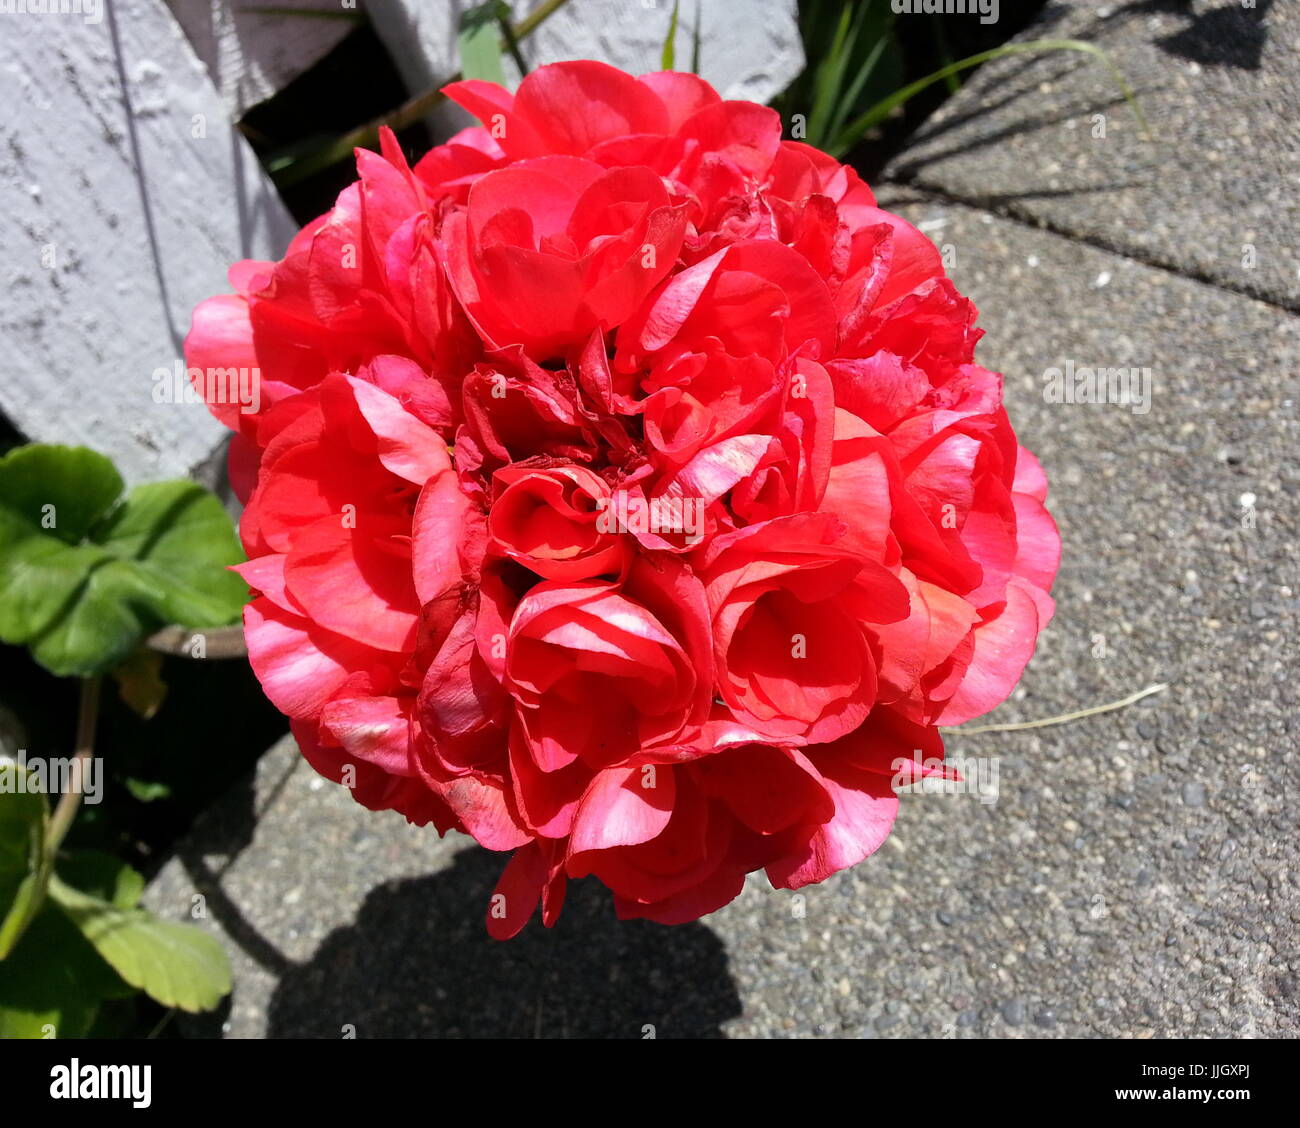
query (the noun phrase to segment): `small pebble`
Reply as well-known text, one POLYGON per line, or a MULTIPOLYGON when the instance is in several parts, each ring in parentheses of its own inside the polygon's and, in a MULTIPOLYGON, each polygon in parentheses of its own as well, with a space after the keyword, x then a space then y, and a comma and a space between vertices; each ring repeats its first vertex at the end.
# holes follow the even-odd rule
POLYGON ((1182 787, 1182 798, 1185 805, 1191 807, 1198 808, 1204 806, 1206 795, 1204 784, 1198 781, 1188 781, 1182 787))
POLYGON ((1023 1024, 1025 1017, 1025 1003, 1019 999, 1012 999, 1004 1003, 1001 1010, 1004 1021, 1010 1026, 1019 1026, 1023 1024))

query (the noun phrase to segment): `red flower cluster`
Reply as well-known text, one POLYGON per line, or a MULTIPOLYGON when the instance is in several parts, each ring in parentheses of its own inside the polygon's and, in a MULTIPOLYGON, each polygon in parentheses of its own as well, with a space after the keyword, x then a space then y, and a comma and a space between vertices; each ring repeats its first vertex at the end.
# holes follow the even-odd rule
POLYGON ((895 817, 898 762, 941 757, 938 729, 989 710, 1014 686, 1049 615, 1059 546, 1039 465, 1018 443, 1001 404, 1001 378, 973 363, 975 308, 951 285, 929 240, 876 203, 854 170, 782 135, 779 116, 761 105, 726 101, 692 74, 627 75, 594 61, 541 67, 512 94, 481 81, 456 82, 446 92, 482 120, 409 167, 390 135, 381 154, 358 151, 359 180, 274 263, 241 262, 230 275, 236 292, 201 304, 186 346, 190 367, 255 366, 262 374, 260 411, 211 405, 232 429, 231 477, 245 500, 243 576, 257 592, 244 620, 252 665, 314 767, 373 809, 387 808, 512 854, 487 913, 493 935, 512 936, 540 904, 548 926, 559 914, 567 878, 594 874, 612 890, 619 915, 682 923, 725 905, 755 869, 793 889, 862 860, 883 842, 895 817))

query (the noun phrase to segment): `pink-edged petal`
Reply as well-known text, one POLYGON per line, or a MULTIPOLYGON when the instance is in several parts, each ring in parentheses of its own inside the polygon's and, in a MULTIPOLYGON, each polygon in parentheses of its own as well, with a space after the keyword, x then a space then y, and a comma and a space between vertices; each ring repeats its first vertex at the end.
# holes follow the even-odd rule
POLYGON ((570 856, 587 851, 596 851, 646 842, 661 833, 670 818, 676 793, 674 772, 670 766, 643 768, 611 768, 598 772, 582 798, 573 825, 569 847, 570 856))
POLYGON ((309 629, 307 621, 290 614, 263 597, 253 601, 244 608, 244 627, 251 665, 269 699, 282 712, 291 717, 316 717, 325 703, 345 682, 353 670, 369 668, 379 656, 376 651, 345 638, 322 631, 309 629))
POLYGON ((811 830, 806 840, 788 855, 768 865, 767 874, 775 887, 794 889, 823 880, 835 872, 856 864, 878 849, 890 832, 897 813, 899 802, 886 777, 833 760, 819 760, 814 749, 808 753, 821 772, 827 793, 834 802, 835 813, 828 821, 811 830))
POLYGON ((580 155, 603 141, 631 134, 659 134, 667 132, 668 114, 659 96, 634 78, 610 65, 586 59, 540 66, 526 75, 515 96, 514 113, 526 119, 552 152, 580 155))
POLYGON ((1005 606, 994 617, 978 625, 974 631, 974 654, 958 688, 935 722, 945 726, 958 725, 987 712, 1006 699, 1019 679, 1034 650, 1039 628, 1037 608, 1034 600, 1020 580, 1014 579, 1007 585, 1005 606))
MULTIPOLYGON (((232 368, 260 372, 248 300, 240 294, 223 294, 205 300, 194 309, 191 328, 184 342, 184 349, 187 367, 205 371, 232 368)), ((207 406, 214 416, 227 427, 239 431, 242 425, 254 426, 257 416, 244 412, 238 402, 209 402, 207 406)))
POLYGON ((450 468, 450 460, 446 444, 435 431, 403 408, 400 402, 387 392, 373 384, 354 377, 346 377, 357 407, 374 434, 379 461, 391 472, 412 483, 422 485, 432 477, 450 468))
POLYGON ((754 177, 764 177, 773 164, 781 143, 782 125, 780 115, 770 108, 743 101, 726 101, 704 107, 681 125, 680 136, 697 141, 706 153, 717 155, 754 177))
POLYGON ((515 96, 500 86, 482 80, 468 79, 442 86, 442 92, 451 100, 479 119, 490 138, 498 142, 502 150, 514 160, 538 156, 550 151, 546 143, 526 119, 515 112, 515 96))
POLYGON ((252 589, 260 593, 277 606, 292 614, 300 616, 304 614, 304 609, 291 598, 285 588, 284 569, 286 553, 270 553, 231 567, 252 589))
POLYGON ((1025 493, 1013 493, 1012 498, 1015 507, 1017 551, 1013 572, 1044 593, 1049 591, 1055 579, 1061 558, 1061 540, 1054 520, 1040 501, 1025 493))
POLYGON ((677 131, 687 120, 700 111, 721 102, 721 96, 708 82, 696 75, 688 72, 664 71, 641 75, 637 81, 652 90, 663 104, 667 113, 669 131, 677 131))
POLYGON ((680 892, 656 902, 645 904, 615 894, 614 901, 616 915, 620 920, 647 919, 666 925, 685 924, 718 910, 736 898, 744 888, 745 874, 734 869, 722 868, 680 892))
POLYGON ((529 841, 532 836, 518 824, 506 801, 502 780, 474 772, 454 779, 442 786, 442 794, 449 807, 479 844, 490 850, 502 851, 515 849, 529 841))
POLYGON ((394 776, 409 777, 416 774, 410 758, 410 728, 408 711, 397 698, 389 696, 376 697, 346 697, 330 701, 323 708, 320 719, 321 729, 340 744, 350 756, 371 764, 394 776))
POLYGON ((1041 502, 1045 501, 1048 489, 1047 477, 1038 459, 1026 448, 1022 446, 1018 448, 1015 472, 1012 488, 1014 492, 1028 495, 1041 502))
POLYGON ((298 532, 285 562, 285 586, 291 598, 304 608, 308 617, 325 628, 380 650, 405 653, 413 644, 418 614, 417 596, 412 583, 409 545, 403 540, 408 526, 400 519, 362 513, 355 528, 347 527, 341 517, 327 517, 298 532))
POLYGON ((482 517, 462 491, 456 473, 450 468, 428 480, 421 492, 412 518, 412 570, 415 589, 421 603, 427 603, 439 596, 449 587, 460 582, 470 564, 467 555, 476 536, 481 540, 485 535, 482 517))

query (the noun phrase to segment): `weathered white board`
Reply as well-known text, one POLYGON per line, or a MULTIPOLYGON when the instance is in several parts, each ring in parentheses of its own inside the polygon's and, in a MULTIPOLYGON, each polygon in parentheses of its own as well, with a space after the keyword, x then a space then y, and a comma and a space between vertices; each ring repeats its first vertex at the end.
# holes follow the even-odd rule
POLYGON ((346 16, 363 17, 360 6, 344 7, 339 0, 205 0, 165 0, 235 120, 251 107, 270 97, 317 62, 358 25, 346 16), (328 15, 278 14, 288 8, 328 15))
POLYGON ((225 105, 162 0, 113 0, 112 5, 84 4, 81 14, 0 13, 0 263, 6 297, 0 309, 0 343, 4 357, 0 408, 28 438, 89 445, 113 456, 130 482, 183 474, 206 458, 225 432, 200 404, 154 402, 154 370, 177 364, 194 304, 226 288, 225 269, 240 257, 277 257, 293 233, 293 224, 247 145, 230 125, 225 105))
MULTIPOLYGON (((187 473, 206 461, 225 433, 200 403, 156 403, 154 373, 181 363, 181 344, 197 301, 226 289, 225 268, 238 258, 278 258, 295 227, 231 118, 308 68, 352 26, 346 22, 289 16, 274 19, 232 0, 62 0, 63 14, 37 14, 18 1, 0 11, 0 264, 5 286, 0 332, 6 363, 0 383, 0 409, 30 439, 87 444, 113 456, 130 482, 187 473)), ((785 86, 804 64, 792 0, 699 0, 703 74, 726 95, 765 101, 785 86)), ((572 0, 527 40, 530 64, 580 57, 600 58, 635 73, 657 69, 671 11, 669 0, 572 0)), ((445 80, 459 68, 456 35, 460 11, 475 0, 369 0, 365 7, 413 92, 445 80)), ((689 61, 696 6, 683 0, 678 42, 679 66, 689 61)), ((540 0, 514 0, 517 20, 540 0)), ((297 6, 318 7, 320 0, 288 0, 297 6)))

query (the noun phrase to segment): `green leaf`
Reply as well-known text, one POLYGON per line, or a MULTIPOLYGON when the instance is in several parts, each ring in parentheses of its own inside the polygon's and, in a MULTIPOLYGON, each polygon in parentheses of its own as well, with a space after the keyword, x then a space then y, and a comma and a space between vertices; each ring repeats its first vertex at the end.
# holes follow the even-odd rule
POLYGON ((194 482, 178 480, 137 486, 93 538, 116 556, 131 558, 156 596, 156 606, 167 622, 189 627, 226 625, 237 618, 247 597, 247 587, 237 574, 227 571, 225 566, 244 559, 231 520, 217 498, 194 482))
POLYGON ((86 536, 93 524, 111 508, 124 488, 122 479, 113 464, 107 457, 83 447, 32 444, 14 449, 0 461, 0 504, 36 529, 48 532, 68 544, 77 544, 86 536))
POLYGON ((159 613, 147 613, 142 619, 141 610, 147 609, 152 595, 143 577, 133 568, 104 554, 89 568, 69 600, 60 606, 48 626, 29 642, 33 658, 57 676, 91 676, 119 663, 151 627, 165 622, 159 613))
POLYGON ((808 136, 814 143, 823 136, 824 127, 833 111, 835 101, 842 90, 844 73, 851 56, 856 25, 851 5, 845 5, 841 10, 834 37, 826 57, 818 63, 813 88, 813 99, 808 121, 808 136))
POLYGON ((139 802, 148 803, 167 798, 171 795, 171 788, 168 784, 158 781, 144 781, 128 777, 124 781, 125 785, 132 796, 139 802))
POLYGON ((140 486, 113 509, 122 483, 109 461, 83 448, 38 445, 19 448, 0 459, 0 640, 30 647, 36 660, 59 676, 100 674, 123 660, 146 632, 173 623, 188 627, 220 626, 235 621, 248 592, 241 579, 224 567, 243 558, 234 529, 219 501, 193 482, 175 481, 140 486))
POLYGON ((145 889, 144 878, 130 866, 110 854, 95 850, 80 850, 66 853, 60 857, 56 865, 56 870, 60 878, 78 889, 123 910, 135 908, 145 889))
POLYGON ((140 909, 125 910, 68 886, 56 876, 50 880, 50 896, 121 978, 146 992, 159 1003, 192 1012, 214 1009, 231 988, 230 969, 224 950, 215 938, 195 927, 161 920, 140 909))
MULTIPOLYGON (((501 0, 490 0, 466 10, 460 16, 458 41, 462 74, 465 79, 478 79, 504 85, 505 77, 502 65, 498 22, 502 15, 501 9, 506 7, 501 0)), ((507 7, 504 18, 509 18, 509 11, 507 7)))
POLYGON ((661 51, 661 71, 671 71, 675 69, 675 41, 678 25, 680 0, 674 0, 668 31, 661 51))
MULTIPOLYGON (((43 905, 9 957, 0 964, 0 1037, 45 1037, 48 1024, 58 1037, 81 1037, 87 1032, 102 1001, 132 997, 136 989, 121 978, 67 916, 53 905, 43 905)), ((93 894, 92 898, 117 910, 133 910, 144 890, 144 879, 138 872, 111 855, 96 851, 75 851, 61 857, 56 865, 60 876, 93 894)))
POLYGON ((88 1031, 102 1001, 128 997, 135 992, 111 968, 61 911, 46 903, 9 957, 0 962, 0 1038, 80 1038, 88 1031))
POLYGON ((8 956, 43 896, 46 877, 44 862, 46 802, 43 794, 29 790, 26 769, 15 763, 6 763, 0 767, 0 961, 8 956))

